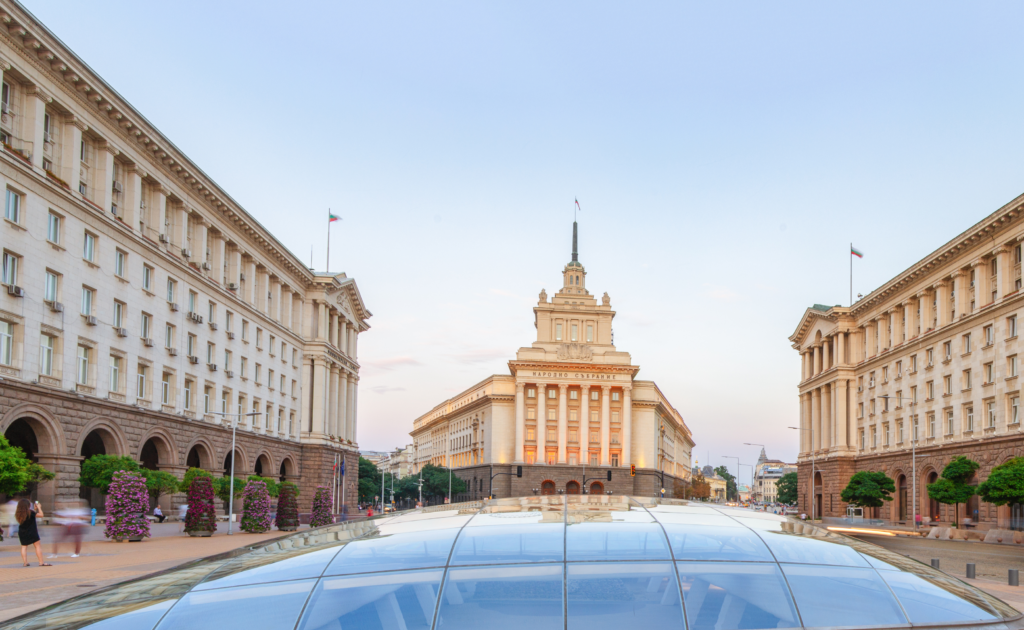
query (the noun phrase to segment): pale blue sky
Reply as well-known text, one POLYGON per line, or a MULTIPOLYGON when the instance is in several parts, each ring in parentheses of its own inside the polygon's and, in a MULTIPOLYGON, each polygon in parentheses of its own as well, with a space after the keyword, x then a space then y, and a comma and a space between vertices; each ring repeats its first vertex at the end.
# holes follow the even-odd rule
POLYGON ((855 292, 867 293, 1022 191, 1022 5, 1014 3, 837 3, 365 2, 153 2, 52 0, 25 5, 301 259, 324 266, 324 217, 329 206, 345 220, 334 227, 331 268, 354 276, 374 317, 361 340, 360 444, 365 450, 404 446, 413 418, 492 373, 504 373, 516 349, 535 338, 531 308, 541 288, 555 289, 569 256, 573 197, 580 199, 580 248, 591 292, 612 297, 617 346, 641 366, 640 378, 656 380, 694 432, 697 460, 718 465, 730 454, 752 464, 762 442, 771 456, 792 460, 796 456, 797 390, 799 362, 787 339, 810 303, 847 303, 849 241, 866 253, 855 265, 855 292))

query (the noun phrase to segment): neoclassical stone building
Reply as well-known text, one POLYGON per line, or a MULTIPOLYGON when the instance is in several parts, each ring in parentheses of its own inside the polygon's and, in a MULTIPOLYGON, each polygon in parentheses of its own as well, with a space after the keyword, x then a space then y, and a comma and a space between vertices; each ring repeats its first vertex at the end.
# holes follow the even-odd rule
MULTIPOLYGON (((799 467, 802 511, 811 514, 812 456, 814 460, 813 509, 817 515, 842 515, 847 510, 839 495, 855 470, 881 470, 897 482, 896 500, 880 509, 881 517, 905 521, 913 519, 913 493, 916 480, 918 514, 944 522, 952 520, 951 508, 930 501, 926 489, 952 457, 963 454, 982 464, 976 480, 984 481, 993 467, 1024 453, 1020 405, 1018 318, 1024 305, 1021 289, 1021 243, 1024 239, 1023 196, 1016 198, 849 307, 816 305, 806 310, 790 340, 802 358, 802 370, 799 388, 801 433, 799 467), (916 445, 916 471, 911 455, 916 445)), ((1010 525, 1012 516, 1020 516, 1020 506, 996 507, 974 498, 963 510, 983 528, 1010 525)))
POLYGON ((586 474, 586 489, 591 492, 629 492, 653 496, 660 488, 660 478, 647 473, 665 472, 666 493, 670 496, 675 484, 689 478, 692 435, 682 417, 653 382, 636 379, 639 367, 632 364, 629 353, 617 350, 613 343, 612 324, 615 315, 607 292, 600 301, 586 289, 586 272, 577 255, 577 223, 573 224, 573 257, 563 270, 563 286, 550 300, 543 289, 534 311, 537 340, 529 347, 520 348, 515 360, 509 362, 510 375, 492 375, 451 399, 445 401, 414 421, 412 454, 415 470, 427 463, 451 467, 471 486, 466 498, 480 498, 488 494, 491 473, 512 471, 514 465, 524 464, 524 478, 502 476, 495 479, 494 495, 503 496, 562 492, 579 493, 586 474), (630 477, 630 465, 637 465, 638 476, 630 477), (607 482, 607 470, 613 470, 612 482, 607 482))
MULTIPOLYGON (((181 474, 192 465, 223 473, 234 459, 238 476, 254 473, 301 481, 308 502, 315 484, 330 483, 333 462, 346 457, 348 470, 357 471, 357 339, 370 315, 351 277, 311 271, 20 5, 0 1, 0 144, 0 180, 5 214, 0 227, 3 267, 0 290, 0 432, 58 476, 34 491, 47 510, 79 498, 78 474, 82 459, 98 453, 129 455, 147 466, 181 474), (240 417, 237 451, 230 453, 231 423, 240 417)), ((350 475, 346 498, 355 498, 355 475, 350 475)))

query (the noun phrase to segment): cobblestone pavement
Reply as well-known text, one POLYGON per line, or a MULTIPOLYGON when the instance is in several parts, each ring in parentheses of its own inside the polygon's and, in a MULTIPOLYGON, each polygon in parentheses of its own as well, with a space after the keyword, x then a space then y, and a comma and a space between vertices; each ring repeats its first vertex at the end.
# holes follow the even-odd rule
POLYGON ((925 563, 930 563, 931 559, 940 559, 940 569, 952 576, 977 586, 1024 612, 1024 587, 1011 587, 1007 585, 1008 569, 1017 569, 1024 573, 1024 548, 969 541, 947 541, 931 539, 862 535, 858 538, 925 563), (969 561, 976 565, 976 580, 966 580, 966 565, 969 561))
POLYGON ((230 537, 226 535, 226 523, 220 523, 214 536, 207 538, 192 538, 179 532, 180 524, 166 523, 152 526, 153 537, 139 543, 115 543, 103 538, 102 527, 92 528, 83 545, 83 556, 70 558, 70 546, 65 544, 57 558, 46 558, 52 551, 52 542, 58 528, 40 528, 44 546, 44 557, 53 567, 38 567, 33 550, 29 550, 30 568, 22 567, 18 542, 8 537, 0 545, 0 622, 48 605, 115 583, 173 567, 186 562, 279 537, 285 534, 276 530, 263 534, 237 533, 230 537))

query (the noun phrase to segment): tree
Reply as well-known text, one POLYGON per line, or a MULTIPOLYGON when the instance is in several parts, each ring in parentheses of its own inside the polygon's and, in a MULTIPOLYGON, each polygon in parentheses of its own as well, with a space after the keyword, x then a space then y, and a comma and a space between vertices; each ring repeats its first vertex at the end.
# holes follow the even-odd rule
POLYGON ((265 483, 259 480, 249 480, 246 485, 243 494, 243 513, 241 523, 241 530, 251 533, 262 533, 271 529, 271 521, 269 495, 265 483))
POLYGON ((381 489, 381 473, 378 467, 372 462, 365 458, 359 457, 358 474, 359 501, 364 503, 371 502, 375 496, 379 496, 381 489))
POLYGON ((788 505, 795 505, 798 501, 798 475, 795 471, 783 475, 778 481, 776 485, 777 493, 777 502, 788 505))
POLYGON ((24 491, 29 483, 50 481, 54 478, 54 474, 29 459, 21 448, 11 445, 4 436, 0 434, 0 494, 15 495, 24 491))
POLYGON ((98 488, 103 494, 107 494, 115 472, 122 471, 140 474, 141 470, 139 464, 129 456, 103 455, 94 455, 83 461, 79 482, 82 486, 98 488))
POLYGON ((691 484, 688 488, 684 486, 677 487, 677 491, 682 490, 687 496, 682 498, 706 499, 710 497, 711 491, 710 483, 705 478, 701 471, 692 476, 691 484))
POLYGON ((150 536, 149 523, 145 515, 149 505, 149 497, 145 479, 140 475, 130 471, 118 470, 113 473, 105 491, 106 520, 104 534, 108 538, 121 539, 150 536))
POLYGON ((928 495, 933 500, 946 505, 954 505, 954 526, 958 525, 959 504, 966 503, 969 498, 975 494, 977 488, 968 484, 975 472, 980 468, 980 464, 964 456, 958 456, 949 462, 943 470, 940 479, 927 486, 928 495))
POLYGON ((269 496, 275 498, 279 496, 280 483, 272 478, 257 476, 259 475, 250 475, 247 481, 260 481, 264 483, 269 496))
POLYGON ((147 489, 157 500, 163 494, 173 494, 179 491, 179 480, 172 474, 165 471, 156 471, 147 469, 143 469, 141 472, 145 480, 147 489))
POLYGON ((451 483, 451 492, 452 496, 468 491, 468 486, 465 481, 450 473, 448 468, 435 466, 431 464, 427 464, 422 468, 423 488, 423 492, 424 496, 448 496, 449 490, 449 478, 451 483))
POLYGON ((179 484, 179 492, 188 492, 194 480, 197 476, 204 476, 212 480, 213 475, 207 471, 196 467, 190 467, 186 472, 179 484))
POLYGON ((996 505, 1003 505, 1017 503, 1024 503, 1024 458, 1013 458, 1005 463, 995 467, 992 471, 987 480, 978 486, 977 492, 984 501, 996 505))
POLYGON ((715 474, 725 479, 727 484, 726 489, 726 500, 735 500, 738 495, 736 482, 736 478, 729 472, 726 466, 719 466, 714 469, 715 474))
POLYGON ((895 483, 884 472, 860 471, 852 476, 846 488, 842 491, 841 496, 842 501, 861 507, 881 507, 884 501, 892 501, 891 493, 895 492, 895 483))
MULTIPOLYGON (((214 479, 213 483, 216 495, 223 503, 226 510, 229 503, 229 496, 231 493, 231 477, 226 476, 214 479)), ((233 485, 234 491, 234 498, 237 500, 242 494, 244 490, 246 482, 235 476, 233 485)))
POLYGON ((323 486, 318 486, 312 503, 310 527, 313 528, 328 525, 333 522, 333 516, 331 510, 331 497, 329 489, 323 486))
POLYGON ((186 515, 184 531, 191 532, 216 531, 217 527, 214 505, 214 496, 213 481, 210 476, 198 474, 194 478, 188 489, 188 509, 186 515))

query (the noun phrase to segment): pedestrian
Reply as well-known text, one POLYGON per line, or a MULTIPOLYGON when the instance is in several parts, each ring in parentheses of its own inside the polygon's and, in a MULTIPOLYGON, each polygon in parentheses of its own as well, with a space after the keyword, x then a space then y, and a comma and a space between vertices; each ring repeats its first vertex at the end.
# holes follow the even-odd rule
MULTIPOLYGON (((87 513, 84 507, 80 504, 62 509, 57 513, 59 517, 57 521, 62 527, 60 535, 59 545, 68 540, 74 545, 71 557, 76 558, 81 555, 82 539, 86 525, 87 513)), ((58 543, 55 543, 53 557, 58 554, 58 543)))
POLYGON ((166 518, 161 509, 158 505, 154 507, 153 514, 158 520, 159 523, 163 523, 166 518))
POLYGON ((16 536, 19 528, 15 515, 18 503, 17 499, 12 499, 6 503, 3 508, 4 521, 8 524, 8 535, 12 536, 16 536))
POLYGON ((178 506, 178 517, 181 523, 181 529, 180 531, 184 532, 186 518, 188 509, 187 503, 185 503, 178 506))
POLYGON ((373 517, 373 510, 372 506, 368 508, 367 513, 367 518, 373 517))
POLYGON ((15 517, 19 525, 18 533, 24 567, 29 567, 27 553, 29 546, 33 546, 40 566, 53 566, 44 562, 41 543, 38 532, 36 518, 44 516, 41 506, 37 500, 33 506, 27 499, 22 499, 17 506, 15 517))

